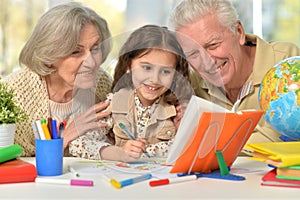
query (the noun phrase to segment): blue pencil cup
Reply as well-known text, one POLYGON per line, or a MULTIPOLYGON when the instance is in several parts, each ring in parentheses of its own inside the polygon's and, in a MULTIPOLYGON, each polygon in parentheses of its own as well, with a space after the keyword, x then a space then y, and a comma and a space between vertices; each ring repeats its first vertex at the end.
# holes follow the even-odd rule
POLYGON ((58 138, 60 139, 43 140, 37 139, 35 140, 36 152, 36 162, 37 174, 40 176, 55 176, 62 175, 63 171, 63 138, 58 138))

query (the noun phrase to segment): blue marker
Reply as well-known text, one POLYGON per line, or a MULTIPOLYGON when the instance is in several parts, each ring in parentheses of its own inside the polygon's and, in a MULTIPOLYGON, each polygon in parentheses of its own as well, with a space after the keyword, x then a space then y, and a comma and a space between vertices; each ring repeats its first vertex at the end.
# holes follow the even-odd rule
POLYGON ((59 138, 57 130, 57 125, 56 120, 52 119, 51 122, 52 131, 51 129, 52 133, 51 131, 52 136, 52 139, 58 139, 59 138))
POLYGON ((119 126, 126 135, 132 140, 136 140, 135 136, 132 134, 131 133, 126 127, 123 123, 119 123, 119 126))
POLYGON ((115 181, 117 180, 113 179, 110 181, 113 186, 117 188, 121 188, 125 186, 133 184, 139 182, 153 178, 151 174, 145 174, 137 177, 124 180, 120 181, 115 181))
MULTIPOLYGON (((124 133, 132 140, 136 140, 135 136, 132 134, 131 133, 126 127, 123 123, 119 123, 119 126, 124 133)), ((148 152, 144 151, 146 152, 142 152, 149 158, 150 158, 150 154, 149 156, 148 152)))

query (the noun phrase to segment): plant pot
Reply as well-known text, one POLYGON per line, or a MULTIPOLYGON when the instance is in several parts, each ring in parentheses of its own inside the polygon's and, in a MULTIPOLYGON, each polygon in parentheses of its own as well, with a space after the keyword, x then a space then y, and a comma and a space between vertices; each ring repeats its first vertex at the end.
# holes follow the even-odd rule
POLYGON ((14 139, 16 127, 16 124, 1 124, 0 127, 0 148, 10 146, 14 144, 14 139))

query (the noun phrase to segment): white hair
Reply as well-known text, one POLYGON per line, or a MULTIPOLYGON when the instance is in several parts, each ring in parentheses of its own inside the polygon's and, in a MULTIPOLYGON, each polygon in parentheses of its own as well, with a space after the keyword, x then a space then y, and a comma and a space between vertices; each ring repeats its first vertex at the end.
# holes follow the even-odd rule
POLYGON ((169 23, 170 21, 170 26, 176 30, 187 25, 196 21, 200 18, 204 17, 206 15, 216 15, 219 21, 223 26, 229 28, 234 34, 236 29, 238 19, 238 15, 236 10, 232 5, 231 1, 227 0, 183 0, 177 5, 173 11, 170 16, 169 23))
POLYGON ((64 4, 60 4, 50 9, 41 16, 34 29, 32 34, 21 51, 19 58, 19 62, 34 71, 40 75, 44 76, 52 73, 56 69, 47 66, 60 59, 70 55, 75 51, 80 37, 80 32, 85 25, 91 23, 97 28, 100 38, 102 54, 102 63, 104 62, 111 50, 111 40, 108 40, 111 36, 106 20, 96 13, 95 11, 76 2, 71 2, 64 4))

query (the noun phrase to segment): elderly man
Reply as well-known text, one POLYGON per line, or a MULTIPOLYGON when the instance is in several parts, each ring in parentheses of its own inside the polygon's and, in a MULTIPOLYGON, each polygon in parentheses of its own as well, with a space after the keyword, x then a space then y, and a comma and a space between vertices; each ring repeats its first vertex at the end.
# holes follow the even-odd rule
MULTIPOLYGON (((241 99, 238 110, 251 109, 260 109, 258 101, 258 97, 259 87, 264 76, 269 69, 282 59, 293 56, 300 55, 299 47, 294 44, 286 42, 267 42, 255 35, 251 34, 246 34, 242 24, 238 17, 236 10, 228 0, 183 0, 175 9, 171 15, 170 22, 176 32, 177 37, 193 70, 192 74, 192 84, 197 96, 210 100, 228 109, 232 108, 235 102, 241 99), (250 91, 245 93, 244 91, 250 91)), ((279 134, 268 125, 264 119, 261 119, 256 129, 247 142, 257 142, 280 141, 279 134)))

